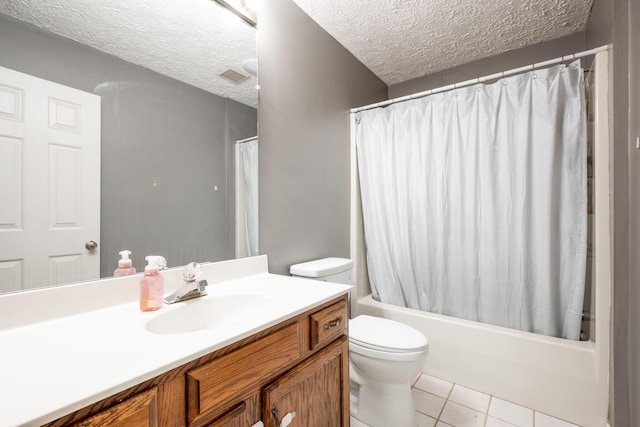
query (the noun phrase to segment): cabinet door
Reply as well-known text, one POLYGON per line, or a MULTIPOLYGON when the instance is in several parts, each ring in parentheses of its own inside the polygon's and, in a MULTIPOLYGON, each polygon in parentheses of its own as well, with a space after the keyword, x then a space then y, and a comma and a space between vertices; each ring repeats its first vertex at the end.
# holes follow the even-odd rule
POLYGON ((100 426, 119 427, 158 427, 157 398, 157 389, 154 388, 133 396, 116 405, 102 411, 80 422, 73 424, 74 427, 96 427, 100 426))
POLYGON ((308 427, 349 426, 348 337, 342 337, 279 378, 264 389, 263 394, 263 419, 266 427, 279 427, 284 417, 291 418, 290 426, 308 427))

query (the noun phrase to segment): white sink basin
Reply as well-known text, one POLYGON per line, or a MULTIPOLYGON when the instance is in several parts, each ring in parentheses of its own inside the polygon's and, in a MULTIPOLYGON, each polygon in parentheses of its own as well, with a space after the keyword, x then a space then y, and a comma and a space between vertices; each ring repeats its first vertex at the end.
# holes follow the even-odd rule
POLYGON ((240 321, 250 316, 264 312, 269 309, 271 299, 265 295, 255 294, 235 294, 220 296, 207 296, 177 303, 178 307, 160 314, 147 322, 145 326, 147 331, 157 334, 178 334, 194 332, 222 327, 231 323, 240 321))

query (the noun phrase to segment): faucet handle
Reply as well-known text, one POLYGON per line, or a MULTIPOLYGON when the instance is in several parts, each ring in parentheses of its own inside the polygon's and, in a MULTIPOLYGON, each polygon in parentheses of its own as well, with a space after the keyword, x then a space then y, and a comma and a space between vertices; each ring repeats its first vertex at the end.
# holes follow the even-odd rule
POLYGON ((202 271, 200 264, 196 262, 189 262, 184 268, 183 274, 183 278, 185 282, 190 282, 195 281, 202 271))

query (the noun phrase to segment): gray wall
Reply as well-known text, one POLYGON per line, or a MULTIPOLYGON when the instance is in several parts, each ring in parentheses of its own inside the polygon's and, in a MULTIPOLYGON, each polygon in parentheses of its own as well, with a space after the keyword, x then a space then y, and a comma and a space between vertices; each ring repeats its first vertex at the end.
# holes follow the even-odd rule
POLYGON ((375 76, 306 15, 290 0, 264 0, 259 19, 259 65, 260 95, 259 99, 260 173, 260 252, 268 254, 270 272, 287 275, 290 264, 327 256, 349 257, 349 190, 350 156, 349 108, 386 99, 387 86, 375 76))
POLYGON ((235 140, 255 136, 257 132, 257 113, 255 109, 231 100, 225 99, 60 37, 54 36, 0 15, 0 65, 101 96, 102 115, 101 228, 101 277, 110 276, 117 265, 118 252, 125 248, 133 251, 134 266, 140 271, 144 266, 144 255, 155 254, 166 256, 169 266, 182 265, 190 261, 211 261, 233 258, 235 254, 234 238, 233 144, 235 140))

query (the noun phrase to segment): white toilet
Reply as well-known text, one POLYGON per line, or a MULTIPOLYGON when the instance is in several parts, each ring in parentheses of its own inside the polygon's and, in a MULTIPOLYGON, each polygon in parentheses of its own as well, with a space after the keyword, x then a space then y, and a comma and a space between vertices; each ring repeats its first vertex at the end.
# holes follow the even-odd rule
MULTIPOLYGON (((424 364, 428 351, 428 341, 421 332, 400 322, 372 316, 361 315, 349 320, 349 339, 351 390, 351 415, 372 427, 407 427, 414 426, 414 406, 411 391, 411 381, 416 378, 424 364)), ((318 280, 349 284, 352 265, 352 260, 340 258, 326 258, 290 266, 291 275, 318 280)))

